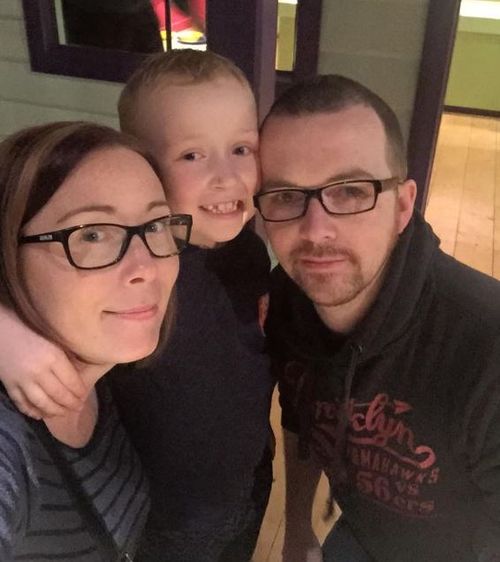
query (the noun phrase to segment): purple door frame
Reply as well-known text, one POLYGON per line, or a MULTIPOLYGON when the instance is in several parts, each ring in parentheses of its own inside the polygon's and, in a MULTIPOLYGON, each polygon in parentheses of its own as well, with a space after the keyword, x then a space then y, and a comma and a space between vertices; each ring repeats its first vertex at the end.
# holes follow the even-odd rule
POLYGON ((255 92, 260 116, 265 116, 274 98, 275 82, 275 66, 277 19, 277 0, 207 0, 207 38, 210 49, 233 60, 245 73, 253 87, 255 92))
POLYGON ((430 0, 429 5, 426 28, 413 114, 408 144, 409 176, 416 180, 418 187, 416 206, 423 211, 426 203, 436 144, 443 107, 459 13, 460 0, 430 0))

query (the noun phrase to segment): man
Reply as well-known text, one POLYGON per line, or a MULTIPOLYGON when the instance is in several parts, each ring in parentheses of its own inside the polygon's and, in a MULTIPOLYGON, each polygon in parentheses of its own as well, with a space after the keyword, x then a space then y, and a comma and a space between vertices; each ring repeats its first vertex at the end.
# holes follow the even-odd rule
POLYGON ((414 207, 416 184, 406 178, 406 164, 401 132, 395 115, 380 98, 356 82, 337 76, 324 76, 293 87, 275 103, 263 126, 261 142, 263 189, 256 199, 280 267, 276 268, 267 331, 279 381, 287 465, 287 495, 284 561, 289 562, 319 561, 482 562, 500 559, 500 283, 445 256, 438 246, 439 241, 414 207), (333 496, 343 514, 321 550, 310 523, 312 501, 321 469, 328 475, 333 496))

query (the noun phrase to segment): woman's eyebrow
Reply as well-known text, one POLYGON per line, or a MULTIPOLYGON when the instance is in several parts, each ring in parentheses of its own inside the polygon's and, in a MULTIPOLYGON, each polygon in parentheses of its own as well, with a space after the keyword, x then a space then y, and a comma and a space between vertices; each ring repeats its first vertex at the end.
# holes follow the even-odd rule
POLYGON ((87 205, 74 209, 68 212, 61 217, 56 221, 56 224, 62 223, 73 216, 83 213, 94 212, 100 212, 108 214, 112 214, 116 210, 114 207, 107 205, 87 205))
MULTIPOLYGON (((86 205, 81 207, 74 209, 65 214, 56 221, 56 224, 60 224, 73 216, 84 213, 96 212, 100 212, 111 215, 117 212, 117 210, 115 207, 108 205, 86 205)), ((168 202, 165 200, 156 200, 158 201, 153 201, 148 204, 145 209, 149 211, 159 207, 168 207, 168 202)))
POLYGON ((158 200, 150 203, 149 204, 147 207, 147 211, 153 210, 154 209, 158 207, 165 207, 169 208, 168 201, 166 200, 158 200))

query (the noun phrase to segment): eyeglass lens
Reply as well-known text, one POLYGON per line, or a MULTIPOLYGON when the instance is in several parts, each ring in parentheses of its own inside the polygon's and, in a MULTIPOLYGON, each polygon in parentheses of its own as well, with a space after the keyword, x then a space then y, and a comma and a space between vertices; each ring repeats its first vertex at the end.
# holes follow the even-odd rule
MULTIPOLYGON (((367 180, 323 187, 320 192, 321 201, 328 211, 337 214, 353 214, 363 212, 373 208, 376 194, 374 185, 367 180)), ((304 212, 306 203, 308 199, 307 192, 289 189, 264 194, 260 199, 261 210, 264 217, 271 220, 286 220, 301 216, 304 212)))
MULTIPOLYGON (((68 239, 68 246, 71 257, 77 266, 87 268, 101 267, 115 262, 119 257, 125 242, 128 237, 127 229, 119 226, 102 224, 86 226, 71 233, 68 239)), ((167 218, 148 223, 144 227, 144 236, 149 250, 155 257, 166 257, 179 253, 186 244, 188 226, 184 224, 174 224, 167 218)))

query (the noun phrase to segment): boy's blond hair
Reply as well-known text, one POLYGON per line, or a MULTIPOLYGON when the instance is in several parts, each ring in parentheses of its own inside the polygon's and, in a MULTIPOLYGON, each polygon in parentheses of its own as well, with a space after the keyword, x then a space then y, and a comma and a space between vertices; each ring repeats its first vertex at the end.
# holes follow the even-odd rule
POLYGON ((125 86, 119 98, 118 109, 121 131, 133 134, 137 133, 136 121, 139 111, 139 101, 145 91, 149 92, 160 85, 176 84, 174 85, 198 84, 222 77, 229 77, 237 80, 251 91, 251 87, 244 73, 230 60, 213 52, 188 49, 172 50, 165 53, 158 53, 148 57, 133 74, 125 86))

